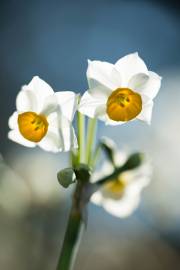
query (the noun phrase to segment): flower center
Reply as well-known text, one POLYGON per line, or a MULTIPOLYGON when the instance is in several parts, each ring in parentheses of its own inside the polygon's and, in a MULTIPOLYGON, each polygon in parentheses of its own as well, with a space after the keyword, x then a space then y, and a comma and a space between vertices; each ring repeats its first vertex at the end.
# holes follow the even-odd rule
POLYGON ((128 121, 133 119, 134 118, 141 112, 142 108, 142 101, 141 96, 137 93, 128 88, 119 88, 112 92, 107 101, 107 106, 106 111, 110 119, 114 120, 115 121, 128 121))
POLYGON ((45 116, 40 114, 39 115, 33 112, 26 112, 18 115, 18 122, 19 130, 22 136, 26 139, 33 142, 38 142, 46 135, 48 128, 48 122, 45 116))
POLYGON ((110 192, 115 195, 120 196, 122 195, 127 185, 127 182, 124 178, 120 177, 118 178, 114 180, 113 180, 105 185, 105 187, 106 191, 110 192))

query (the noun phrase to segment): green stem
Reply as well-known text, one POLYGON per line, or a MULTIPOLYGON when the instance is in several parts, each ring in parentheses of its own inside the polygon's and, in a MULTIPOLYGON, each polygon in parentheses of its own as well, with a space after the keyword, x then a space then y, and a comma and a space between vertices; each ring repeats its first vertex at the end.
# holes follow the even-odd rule
POLYGON ((94 167, 96 164, 99 158, 101 152, 101 148, 100 144, 98 144, 93 155, 93 159, 91 159, 90 167, 93 168, 94 168, 94 167))
POLYGON ((96 130, 96 126, 97 120, 94 118, 90 118, 88 121, 87 137, 86 146, 86 162, 89 166, 91 163, 92 154, 95 138, 96 130))
POLYGON ((84 185, 81 183, 77 183, 77 186, 74 195, 71 209, 67 226, 63 244, 61 252, 56 270, 69 270, 73 269, 74 264, 75 260, 78 250, 81 237, 82 234, 85 226, 84 225, 84 221, 83 219, 85 215, 84 213, 86 210, 86 203, 83 203, 82 199, 83 197, 83 191, 84 185))
MULTIPOLYGON (((77 253, 79 246, 81 235, 83 233, 84 225, 84 219, 86 215, 86 206, 87 202, 84 197, 86 185, 86 179, 83 179, 84 181, 78 179, 75 192, 73 198, 72 205, 67 226, 64 239, 62 248, 60 256, 58 261, 57 270, 69 270, 73 269, 74 264, 77 253)), ((85 162, 85 158, 84 154, 85 150, 85 116, 78 112, 77 120, 78 134, 78 143, 79 147, 77 156, 72 151, 71 156, 72 165, 85 162)))
POLYGON ((79 147, 78 154, 78 163, 83 163, 85 162, 85 158, 84 154, 85 150, 85 116, 79 112, 78 111, 77 118, 78 134, 78 143, 79 147))

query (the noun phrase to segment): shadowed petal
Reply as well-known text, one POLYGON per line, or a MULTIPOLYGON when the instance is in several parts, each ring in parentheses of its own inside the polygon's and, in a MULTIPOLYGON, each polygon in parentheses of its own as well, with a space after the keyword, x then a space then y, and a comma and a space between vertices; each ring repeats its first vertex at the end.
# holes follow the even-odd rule
POLYGON ((87 90, 82 97, 79 105, 79 109, 78 109, 81 113, 86 115, 92 118, 97 117, 98 111, 99 113, 99 108, 104 108, 102 107, 106 105, 105 101, 92 97, 93 96, 89 94, 87 90))
POLYGON ((151 101, 143 105, 143 106, 141 113, 137 116, 137 120, 138 119, 148 123, 149 125, 151 122, 152 114, 153 104, 154 106, 153 101, 151 101))
POLYGON ((157 74, 153 72, 150 71, 148 75, 144 74, 141 73, 134 76, 133 76, 129 82, 129 88, 141 94, 145 94, 147 96, 152 99, 156 96, 160 88, 161 84, 161 77, 157 74))
POLYGON ((78 99, 78 95, 76 93, 69 91, 64 91, 60 92, 56 92, 55 95, 56 99, 57 97, 57 102, 59 106, 61 112, 68 120, 72 122, 75 113, 77 109, 78 99))

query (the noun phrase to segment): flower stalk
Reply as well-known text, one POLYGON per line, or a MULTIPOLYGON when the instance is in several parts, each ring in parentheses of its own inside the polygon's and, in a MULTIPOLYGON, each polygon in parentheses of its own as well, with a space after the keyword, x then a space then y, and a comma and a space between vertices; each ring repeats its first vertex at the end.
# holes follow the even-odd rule
POLYGON ((66 230, 63 244, 62 248, 57 267, 56 269, 59 270, 72 270, 74 265, 75 260, 78 250, 81 237, 82 234, 84 230, 85 225, 85 221, 84 219, 86 215, 86 205, 84 201, 83 203, 84 183, 77 183, 76 189, 74 194, 68 222, 66 230))
POLYGON ((96 132, 96 126, 97 122, 96 118, 92 118, 91 120, 91 117, 88 121, 87 135, 86 146, 86 162, 89 166, 91 163, 92 154, 94 143, 96 132))
MULTIPOLYGON (((73 197, 72 204, 70 212, 67 226, 60 256, 58 261, 57 270, 72 270, 74 265, 80 242, 84 229, 86 221, 87 202, 88 202, 87 198, 88 190, 87 192, 88 186, 88 179, 84 179, 85 175, 81 176, 77 176, 77 182, 75 191, 73 197)), ((73 151, 71 154, 72 160, 75 166, 85 162, 85 157, 84 153, 85 145, 85 117, 79 111, 77 117, 78 138, 78 142, 79 146, 78 150, 77 157, 74 156, 73 151)), ((88 142, 91 146, 94 138, 95 130, 95 121, 92 121, 89 127, 92 131, 88 137, 88 142)), ((90 158, 91 148, 89 146, 89 153, 88 157, 90 158)))
POLYGON ((85 158, 84 155, 85 155, 84 151, 85 147, 85 116, 79 112, 78 111, 77 118, 78 135, 78 143, 79 147, 78 154, 78 163, 83 163, 85 158))

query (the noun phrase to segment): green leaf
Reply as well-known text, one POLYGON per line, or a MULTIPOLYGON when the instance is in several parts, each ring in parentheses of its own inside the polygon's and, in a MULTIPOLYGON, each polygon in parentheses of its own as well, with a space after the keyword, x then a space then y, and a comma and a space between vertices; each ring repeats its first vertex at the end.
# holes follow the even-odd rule
POLYGON ((131 154, 124 165, 123 164, 123 169, 126 170, 131 170, 136 168, 139 167, 142 163, 144 159, 144 154, 142 153, 136 152, 138 153, 135 153, 131 154))
POLYGON ((68 186, 74 183, 76 178, 73 168, 66 168, 58 172, 57 176, 58 180, 58 181, 64 188, 68 188, 68 186))
POLYGON ((89 181, 91 174, 91 172, 89 166, 85 164, 80 164, 76 166, 74 170, 76 175, 76 178, 81 181, 89 181))
POLYGON ((114 153, 116 146, 114 142, 110 139, 107 137, 105 137, 101 139, 101 144, 100 142, 101 147, 105 153, 107 157, 112 163, 113 164, 115 165, 114 158, 114 153))

